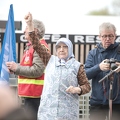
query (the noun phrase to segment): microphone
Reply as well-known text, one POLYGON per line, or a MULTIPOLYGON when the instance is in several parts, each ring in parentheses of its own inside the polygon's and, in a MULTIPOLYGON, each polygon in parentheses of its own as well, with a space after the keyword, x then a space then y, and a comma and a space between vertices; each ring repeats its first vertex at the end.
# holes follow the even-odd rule
POLYGON ((117 74, 120 70, 120 66, 118 67, 114 70, 110 71, 110 73, 109 73, 104 77, 100 80, 98 82, 100 83, 105 80, 105 79, 111 75, 116 72, 117 74))

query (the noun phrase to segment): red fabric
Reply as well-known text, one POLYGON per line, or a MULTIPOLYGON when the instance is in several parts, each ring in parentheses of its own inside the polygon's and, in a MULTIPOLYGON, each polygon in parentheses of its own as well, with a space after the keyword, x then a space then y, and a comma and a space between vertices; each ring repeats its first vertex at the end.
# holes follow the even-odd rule
POLYGON ((27 84, 19 84, 19 86, 18 93, 19 91, 19 96, 26 97, 34 97, 35 98, 40 97, 40 96, 42 93, 43 85, 39 85, 27 84))
POLYGON ((25 66, 32 66, 33 56, 34 50, 31 46, 30 49, 25 51, 25 52, 20 63, 20 65, 25 66))
MULTIPOLYGON (((28 97, 36 97, 34 98, 40 97, 41 93, 42 93, 43 85, 30 84, 22 83, 23 84, 19 83, 18 86, 18 92, 19 96, 28 97)), ((25 66, 32 66, 33 56, 34 50, 32 46, 26 51, 25 52, 24 54, 21 62, 20 65, 25 66)), ((44 80, 44 73, 41 77, 37 78, 27 78, 22 76, 18 76, 18 81, 20 77, 21 78, 21 80, 22 78, 24 83, 24 79, 28 79, 28 80, 32 79, 39 80, 44 80)), ((40 42, 43 46, 44 45, 49 51, 48 46, 44 39, 42 39, 41 38, 40 42)), ((30 43, 26 44, 29 46, 32 44, 30 43)))
POLYGON ((41 38, 40 43, 43 45, 49 50, 48 47, 48 45, 44 39, 42 39, 41 38))

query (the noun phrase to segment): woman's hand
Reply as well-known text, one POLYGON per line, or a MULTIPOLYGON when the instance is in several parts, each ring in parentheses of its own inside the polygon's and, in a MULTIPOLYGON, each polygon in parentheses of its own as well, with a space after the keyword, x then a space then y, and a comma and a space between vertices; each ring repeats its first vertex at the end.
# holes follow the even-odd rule
POLYGON ((27 25, 28 31, 30 32, 34 31, 33 21, 32 14, 30 12, 26 15, 25 16, 24 18, 27 25))
POLYGON ((24 16, 25 22, 28 24, 26 25, 32 24, 32 14, 29 12, 26 16, 25 14, 25 18, 24 16))
POLYGON ((71 86, 67 88, 66 91, 66 92, 74 94, 76 93, 79 94, 81 93, 81 88, 79 87, 75 87, 71 86))

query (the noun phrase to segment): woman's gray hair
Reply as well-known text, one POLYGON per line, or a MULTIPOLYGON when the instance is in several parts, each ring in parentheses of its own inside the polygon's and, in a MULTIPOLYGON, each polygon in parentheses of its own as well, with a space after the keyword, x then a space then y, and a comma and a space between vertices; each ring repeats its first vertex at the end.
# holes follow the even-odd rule
POLYGON ((42 21, 41 21, 34 19, 33 18, 33 22, 34 28, 36 28, 38 31, 37 35, 38 34, 41 40, 42 37, 43 39, 43 37, 45 33, 45 27, 42 21))
POLYGON ((116 35, 116 28, 112 23, 108 22, 105 22, 103 23, 99 26, 99 33, 103 32, 101 31, 104 30, 113 30, 116 35))

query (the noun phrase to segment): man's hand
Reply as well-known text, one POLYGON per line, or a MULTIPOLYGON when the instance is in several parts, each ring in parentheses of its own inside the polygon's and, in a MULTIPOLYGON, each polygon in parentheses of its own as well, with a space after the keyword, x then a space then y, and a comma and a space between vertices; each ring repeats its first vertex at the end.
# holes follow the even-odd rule
POLYGON ((106 71, 110 70, 110 63, 106 62, 109 60, 107 59, 103 60, 99 65, 99 66, 102 71, 106 71))
POLYGON ((116 62, 115 64, 117 65, 117 70, 116 71, 117 73, 120 72, 120 62, 116 62))
POLYGON ((116 62, 115 64, 119 67, 120 67, 120 62, 116 62))
POLYGON ((13 62, 6 62, 6 65, 10 72, 11 73, 15 72, 17 68, 18 64, 17 66, 17 63, 16 63, 12 61, 13 62))

